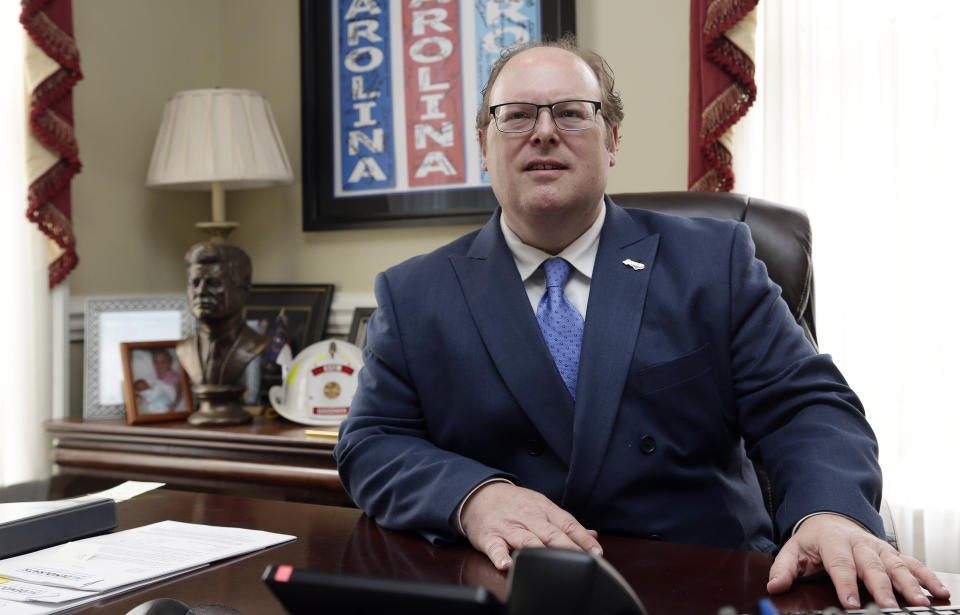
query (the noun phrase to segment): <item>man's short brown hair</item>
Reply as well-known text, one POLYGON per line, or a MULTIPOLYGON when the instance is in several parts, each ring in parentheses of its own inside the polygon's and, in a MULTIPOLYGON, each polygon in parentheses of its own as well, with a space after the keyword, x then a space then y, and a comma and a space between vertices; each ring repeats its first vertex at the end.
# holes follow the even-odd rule
POLYGON ((489 110, 491 89, 503 68, 509 60, 525 50, 543 47, 558 48, 572 53, 582 59, 590 68, 598 80, 601 91, 601 114, 606 122, 608 131, 620 125, 624 117, 623 104, 619 93, 613 89, 615 81, 613 71, 603 57, 593 51, 581 48, 577 45, 574 37, 568 34, 557 40, 549 41, 536 41, 512 47, 504 51, 491 68, 487 83, 482 92, 482 101, 476 117, 476 127, 483 132, 492 120, 489 110))

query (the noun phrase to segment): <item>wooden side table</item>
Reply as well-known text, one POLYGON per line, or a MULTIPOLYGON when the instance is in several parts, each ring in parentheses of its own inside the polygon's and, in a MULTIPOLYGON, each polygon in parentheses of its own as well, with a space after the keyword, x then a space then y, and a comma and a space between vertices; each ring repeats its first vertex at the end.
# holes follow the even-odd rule
POLYGON ((45 423, 45 429, 53 441, 53 460, 62 474, 163 482, 175 487, 219 493, 335 505, 354 505, 343 489, 332 454, 335 439, 306 437, 306 427, 282 419, 257 416, 251 424, 225 427, 197 427, 183 421, 129 425, 123 420, 86 421, 76 420, 53 420, 45 423))

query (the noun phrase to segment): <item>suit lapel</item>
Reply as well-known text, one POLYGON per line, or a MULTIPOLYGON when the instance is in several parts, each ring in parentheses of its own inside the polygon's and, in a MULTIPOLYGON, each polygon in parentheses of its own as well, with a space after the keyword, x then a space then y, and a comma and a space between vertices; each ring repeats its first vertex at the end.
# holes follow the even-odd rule
POLYGON ((649 234, 644 225, 616 206, 608 206, 593 272, 581 355, 574 423, 573 450, 563 505, 574 514, 587 503, 602 462, 615 422, 641 323, 644 305, 659 243, 659 234, 649 234), (638 270, 622 263, 626 258, 645 266, 638 270))
POLYGON ((506 386, 551 448, 566 465, 570 464, 574 425, 573 403, 557 371, 541 334, 511 253, 502 236, 498 213, 481 230, 466 256, 452 256, 451 260, 471 314, 488 352, 506 386), (542 386, 531 383, 549 383, 542 386))

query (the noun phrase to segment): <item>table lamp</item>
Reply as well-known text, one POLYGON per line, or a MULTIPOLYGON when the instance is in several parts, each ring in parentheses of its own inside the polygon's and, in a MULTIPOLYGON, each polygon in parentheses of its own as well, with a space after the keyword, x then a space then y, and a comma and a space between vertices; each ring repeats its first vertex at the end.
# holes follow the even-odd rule
POLYGON ((183 91, 174 94, 166 103, 147 175, 147 186, 175 190, 212 190, 212 221, 196 223, 196 227, 222 242, 238 224, 226 220, 225 190, 253 188, 293 182, 293 173, 268 102, 262 94, 248 90, 215 88, 183 91))

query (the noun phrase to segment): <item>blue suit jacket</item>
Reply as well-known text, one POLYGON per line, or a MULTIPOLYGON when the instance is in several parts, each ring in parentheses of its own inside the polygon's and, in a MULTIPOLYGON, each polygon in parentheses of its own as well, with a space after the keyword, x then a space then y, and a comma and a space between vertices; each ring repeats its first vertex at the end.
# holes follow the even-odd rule
POLYGON ((451 516, 462 499, 481 481, 498 475, 544 494, 598 532, 654 536, 670 541, 769 551, 783 538, 774 534, 749 457, 761 463, 769 473, 778 505, 777 525, 788 532, 806 513, 831 510, 851 516, 882 537, 882 523, 877 512, 881 491, 876 442, 859 402, 827 355, 817 355, 756 257, 748 228, 741 223, 680 217, 619 208, 609 198, 593 274, 583 341, 576 403, 569 395, 545 345, 513 259, 499 228, 499 212, 480 230, 381 273, 376 282, 378 309, 371 320, 360 383, 335 452, 343 484, 355 502, 384 526, 419 531, 433 538, 457 538, 451 516), (625 258, 646 264, 639 272, 621 263, 625 258))

